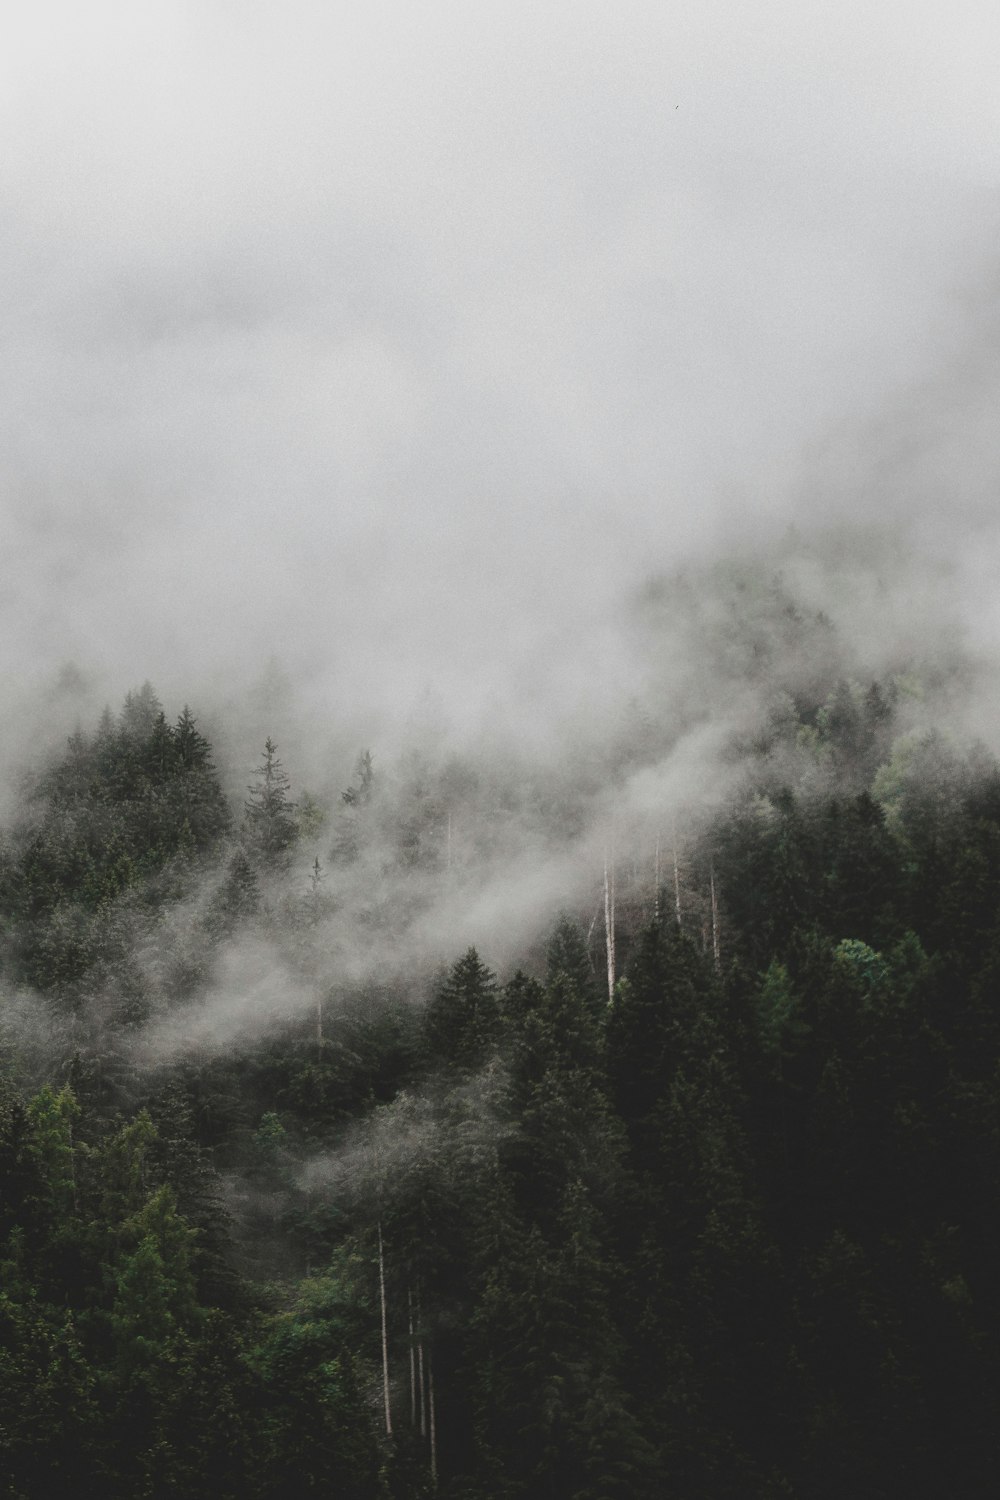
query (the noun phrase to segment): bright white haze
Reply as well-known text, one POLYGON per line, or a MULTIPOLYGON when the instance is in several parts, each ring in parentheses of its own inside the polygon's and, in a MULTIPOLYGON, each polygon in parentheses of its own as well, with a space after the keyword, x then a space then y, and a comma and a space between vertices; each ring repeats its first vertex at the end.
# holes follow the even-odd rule
POLYGON ((1000 11, 983 0, 821 0, 575 1, 313 0, 41 4, 7 8, 0 60, 3 572, 0 578, 0 661, 7 687, 5 745, 20 752, 21 709, 71 660, 113 701, 148 676, 172 709, 251 686, 275 657, 307 716, 375 725, 408 713, 429 688, 456 723, 586 701, 604 670, 628 676, 614 626, 620 599, 650 571, 822 523, 880 520, 956 568, 955 598, 987 640, 996 635, 997 281, 1000 11))

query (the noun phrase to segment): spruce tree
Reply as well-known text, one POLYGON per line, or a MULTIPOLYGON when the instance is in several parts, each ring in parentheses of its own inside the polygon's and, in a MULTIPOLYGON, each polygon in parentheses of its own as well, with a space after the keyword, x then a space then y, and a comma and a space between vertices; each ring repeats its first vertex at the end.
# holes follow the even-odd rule
POLYGON ((265 868, 280 868, 288 863, 297 835, 294 813, 295 804, 289 799, 290 781, 276 752, 275 743, 267 738, 256 778, 248 787, 249 796, 245 804, 245 826, 249 848, 265 868))
POLYGON ((437 1065, 461 1071, 471 1070, 485 1062, 498 1039, 500 1013, 495 975, 480 961, 476 948, 470 948, 454 966, 440 985, 427 1008, 424 1031, 429 1055, 437 1065))

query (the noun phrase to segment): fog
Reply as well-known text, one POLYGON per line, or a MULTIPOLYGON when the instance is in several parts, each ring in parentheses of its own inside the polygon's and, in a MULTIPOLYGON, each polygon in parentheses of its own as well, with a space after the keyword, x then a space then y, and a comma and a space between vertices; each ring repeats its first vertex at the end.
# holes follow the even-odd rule
POLYGON ((150 677, 168 703, 247 705, 270 670, 286 685, 277 737, 399 740, 429 692, 457 731, 591 705, 632 670, 618 627, 623 601, 648 573, 835 523, 885 521, 908 549, 932 553, 957 569, 954 606, 990 639, 997 623, 988 561, 995 476, 997 107, 992 65, 1000 25, 981 4, 651 4, 254 4, 38 4, 9 24, 2 70, 4 578, 0 608, 11 758, 69 662, 96 703, 150 677))
MULTIPOLYGON (((493 960, 512 960, 566 901, 586 907, 610 841, 643 852, 668 824, 697 817, 727 793, 726 747, 757 725, 776 694, 822 668, 872 676, 918 658, 955 682, 948 712, 960 728, 1000 745, 1000 611, 995 599, 998 354, 996 21, 982 5, 606 4, 257 4, 41 4, 13 19, 0 70, 4 363, 0 366, 4 563, 0 600, 4 816, 16 810, 23 764, 148 677, 172 715, 188 700, 211 736, 228 791, 241 798, 266 733, 276 737, 294 783, 335 809, 359 747, 370 744, 393 797, 407 754, 439 767, 456 751, 487 768, 521 755, 577 784, 565 838, 522 811, 489 850, 460 847, 477 814, 455 828, 457 879, 383 889, 378 900, 407 912, 374 956, 352 891, 304 948, 348 982, 420 972, 478 940, 493 960), (739 571, 782 577, 790 600, 834 622, 834 655, 816 638, 775 640, 769 673, 752 672, 753 606, 728 604, 739 571), (630 714, 651 717, 658 742, 627 774, 601 781, 602 755, 621 740, 630 714)), ((210 1008, 177 1014, 151 1033, 156 1053, 216 1043, 316 1001, 308 961, 267 945, 223 955, 210 1008)), ((364 901, 380 879, 374 851, 364 901)))

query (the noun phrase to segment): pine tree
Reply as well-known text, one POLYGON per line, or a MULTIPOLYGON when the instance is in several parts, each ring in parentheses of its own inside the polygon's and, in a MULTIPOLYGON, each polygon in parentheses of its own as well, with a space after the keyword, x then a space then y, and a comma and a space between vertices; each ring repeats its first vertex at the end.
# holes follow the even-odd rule
POLYGON ((243 848, 237 848, 228 862, 225 877, 214 898, 212 906, 212 921, 224 930, 229 930, 236 924, 253 916, 258 911, 260 900, 260 887, 254 867, 243 848))
POLYGON ((595 1019, 603 1020, 606 1010, 606 1003, 592 965, 583 934, 578 924, 565 914, 558 921, 550 937, 546 950, 547 975, 550 982, 562 974, 573 984, 581 1001, 595 1019))
POLYGON ((430 1054, 439 1065, 458 1070, 470 1070, 484 1063, 498 1039, 500 1012, 495 976, 480 960, 474 947, 470 949, 454 966, 431 1000, 425 1016, 425 1034, 430 1054))
POLYGON ((353 864, 360 856, 363 850, 368 826, 368 810, 372 801, 375 781, 371 751, 366 750, 361 754, 355 767, 353 784, 341 793, 342 808, 335 819, 333 844, 329 855, 336 864, 353 864))
POLYGON ((165 1358, 174 1333, 193 1323, 197 1315, 196 1289, 191 1263, 195 1233, 177 1213, 175 1193, 166 1185, 152 1194, 145 1205, 123 1225, 122 1232, 128 1247, 123 1254, 116 1273, 116 1292, 110 1321, 121 1367, 127 1373, 165 1358))
POLYGON ((162 717, 162 705, 148 679, 140 689, 127 693, 118 721, 119 728, 126 742, 138 746, 147 741, 153 732, 158 719, 162 717))
POLYGON ((290 781, 276 752, 276 745, 268 737, 262 755, 262 763, 258 770, 256 780, 248 786, 249 796, 245 804, 245 823, 248 845, 265 868, 280 868, 288 863, 298 833, 294 815, 295 804, 289 799, 290 781))
POLYGON ((208 741, 197 728, 197 721, 191 711, 189 706, 185 703, 178 718, 174 731, 178 757, 182 765, 188 770, 212 770, 211 749, 208 741))
POLYGON ((359 755, 354 774, 354 783, 341 794, 343 803, 349 806, 358 807, 367 806, 371 800, 374 783, 373 759, 370 750, 366 750, 359 755))
MULTIPOLYGON (((194 849, 199 852, 209 849, 230 827, 231 817, 212 758, 211 745, 197 728, 197 722, 186 704, 174 728, 174 748, 177 772, 172 785, 171 794, 175 823, 179 823, 194 849)), ((180 848, 181 840, 179 836, 175 844, 180 848)))

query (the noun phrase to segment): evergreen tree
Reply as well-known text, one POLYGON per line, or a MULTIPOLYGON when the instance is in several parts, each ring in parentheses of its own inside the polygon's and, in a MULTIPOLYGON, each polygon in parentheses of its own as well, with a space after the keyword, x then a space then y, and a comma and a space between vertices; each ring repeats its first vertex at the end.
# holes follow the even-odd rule
POLYGON ((354 771, 354 779, 351 785, 341 793, 342 808, 335 822, 335 835, 330 857, 337 864, 353 864, 361 855, 369 825, 368 810, 372 801, 375 785, 375 779, 371 752, 367 750, 360 755, 354 771))
POLYGON ((564 914, 558 921, 549 940, 546 951, 547 974, 550 982, 562 975, 573 984, 580 999, 595 1019, 604 1018, 605 998, 598 983, 582 933, 577 923, 564 914))
POLYGON ((499 1005, 495 976, 480 960, 475 948, 471 948, 454 966, 433 996, 425 1016, 425 1036, 429 1054, 438 1066, 469 1071, 485 1062, 499 1036, 499 1005))
POLYGON ((294 813, 295 804, 289 799, 290 781, 277 754, 273 740, 267 738, 256 778, 248 787, 249 797, 245 804, 245 826, 249 848, 265 868, 280 868, 288 863, 297 835, 294 813))

